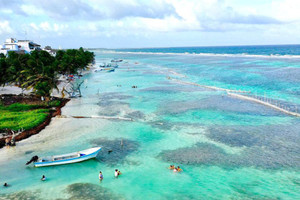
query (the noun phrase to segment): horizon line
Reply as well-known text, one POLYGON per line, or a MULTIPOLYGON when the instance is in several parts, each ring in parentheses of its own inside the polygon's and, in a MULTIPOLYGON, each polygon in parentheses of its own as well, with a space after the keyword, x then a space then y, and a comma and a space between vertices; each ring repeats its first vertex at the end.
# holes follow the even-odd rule
POLYGON ((214 45, 208 46, 210 45, 200 46, 168 46, 146 47, 120 47, 116 48, 98 47, 87 47, 84 49, 146 49, 163 48, 185 48, 202 47, 246 47, 263 46, 299 46, 300 44, 300 43, 298 44, 263 44, 255 45, 257 44, 251 45, 253 44, 249 45, 214 45))

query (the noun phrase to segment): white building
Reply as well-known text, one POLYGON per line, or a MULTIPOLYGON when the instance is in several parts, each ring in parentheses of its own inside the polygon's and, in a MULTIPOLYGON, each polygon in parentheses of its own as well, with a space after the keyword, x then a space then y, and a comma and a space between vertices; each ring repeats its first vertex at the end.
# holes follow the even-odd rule
POLYGON ((9 51, 14 51, 20 53, 29 53, 34 50, 39 49, 40 49, 40 45, 33 42, 29 40, 18 40, 11 38, 8 39, 7 38, 4 44, 5 45, 0 46, 0 53, 2 53, 6 56, 9 51))
POLYGON ((26 53, 29 53, 34 50, 40 50, 41 45, 35 43, 29 40, 18 40, 18 45, 24 50, 25 50, 26 53))
POLYGON ((7 38, 4 44, 0 49, 0 53, 4 53, 2 54, 6 55, 8 51, 19 51, 19 47, 15 39, 11 38, 8 39, 7 38))
POLYGON ((51 46, 45 46, 43 49, 43 50, 48 52, 50 55, 55 56, 56 56, 56 51, 51 48, 51 46))

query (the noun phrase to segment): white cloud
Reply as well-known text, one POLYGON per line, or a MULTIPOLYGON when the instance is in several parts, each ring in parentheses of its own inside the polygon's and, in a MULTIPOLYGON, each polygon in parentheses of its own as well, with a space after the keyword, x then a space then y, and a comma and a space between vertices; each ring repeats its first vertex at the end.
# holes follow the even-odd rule
POLYGON ((62 35, 62 31, 63 32, 67 30, 69 26, 65 24, 60 24, 54 23, 53 26, 53 31, 56 32, 60 32, 62 35))
POLYGON ((38 24, 31 22, 29 25, 23 24, 23 30, 27 30, 28 33, 33 36, 38 36, 42 35, 43 39, 44 38, 47 36, 53 35, 57 35, 61 36, 68 32, 69 26, 65 24, 51 23, 45 21, 38 24), (41 34, 42 33, 44 34, 41 34))
POLYGON ((300 34, 300 29, 295 27, 300 23, 300 0, 275 0, 269 1, 253 0, 249 1, 233 0, 120 0, 70 0, 66 1, 56 0, 47 1, 35 0, 11 0, 6 3, 2 0, 0 0, 0 18, 3 19, 0 23, 0 33, 8 38, 13 30, 24 37, 24 30, 28 31, 28 35, 46 38, 55 37, 60 38, 64 37, 69 38, 82 38, 88 40, 92 37, 94 38, 113 38, 118 36, 126 38, 152 38, 159 35, 186 35, 191 32, 200 34, 219 33, 226 33, 243 38, 247 32, 259 36, 261 34, 273 36, 289 34, 290 36, 300 34))
POLYGON ((0 35, 5 34, 12 34, 13 32, 13 30, 10 26, 10 25, 9 21, 1 21, 0 19, 0 35))
POLYGON ((52 30, 49 23, 47 22, 44 22, 40 23, 39 27, 43 30, 47 32, 49 31, 53 31, 52 30))
POLYGON ((40 28, 34 23, 30 23, 29 25, 33 30, 38 31, 40 28))
POLYGON ((280 1, 276 1, 272 3, 272 7, 273 13, 274 16, 281 20, 290 22, 293 21, 300 21, 300 1, 298 0, 284 0, 280 1))
POLYGON ((39 9, 37 9, 35 5, 25 4, 21 5, 20 6, 21 10, 28 15, 37 16, 43 15, 44 11, 43 13, 43 10, 39 9))

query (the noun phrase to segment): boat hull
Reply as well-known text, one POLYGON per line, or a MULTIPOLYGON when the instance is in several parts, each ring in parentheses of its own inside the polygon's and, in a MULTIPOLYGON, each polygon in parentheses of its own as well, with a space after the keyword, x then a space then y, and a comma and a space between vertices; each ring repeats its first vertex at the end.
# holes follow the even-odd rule
POLYGON ((42 162, 35 162, 34 165, 36 167, 41 167, 52 166, 59 165, 70 164, 80 162, 94 158, 95 158, 101 149, 101 146, 99 149, 92 153, 78 157, 72 158, 61 160, 50 161, 42 162))

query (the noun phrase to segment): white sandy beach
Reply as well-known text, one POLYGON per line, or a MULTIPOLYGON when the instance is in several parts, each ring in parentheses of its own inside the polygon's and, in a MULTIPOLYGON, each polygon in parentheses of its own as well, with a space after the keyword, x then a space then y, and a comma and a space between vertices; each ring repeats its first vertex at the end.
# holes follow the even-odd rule
MULTIPOLYGON (((6 86, 4 87, 0 87, 0 95, 5 94, 21 94, 22 92, 22 89, 18 87, 14 86, 6 86)), ((23 91, 24 94, 28 94, 32 91, 30 90, 27 90, 23 91)))

